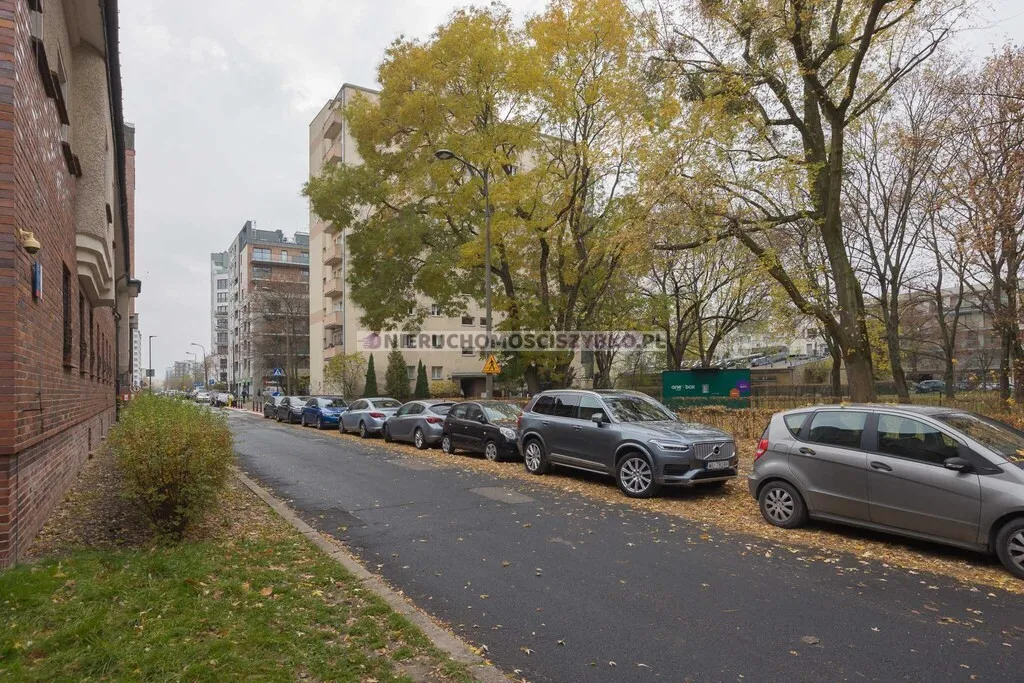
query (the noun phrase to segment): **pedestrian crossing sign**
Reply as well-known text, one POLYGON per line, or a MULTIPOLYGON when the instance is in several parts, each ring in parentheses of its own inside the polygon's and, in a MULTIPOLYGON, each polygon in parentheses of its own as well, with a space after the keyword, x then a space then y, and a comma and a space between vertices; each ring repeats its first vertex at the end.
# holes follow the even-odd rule
POLYGON ((501 368, 495 356, 492 354, 488 356, 483 368, 483 373, 488 374, 498 374, 501 372, 501 368))

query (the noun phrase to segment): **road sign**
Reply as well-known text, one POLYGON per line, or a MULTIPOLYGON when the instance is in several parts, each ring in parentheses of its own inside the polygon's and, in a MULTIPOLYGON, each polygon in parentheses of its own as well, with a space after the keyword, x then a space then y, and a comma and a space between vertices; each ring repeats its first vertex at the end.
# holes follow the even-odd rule
POLYGON ((194 388, 200 388, 203 386, 202 382, 195 382, 194 384, 194 388))
POLYGON ((213 385, 215 384, 216 380, 212 378, 208 379, 208 384, 212 386, 213 385))
POLYGON ((274 368, 272 371, 272 376, 277 377, 284 376, 284 371, 280 368, 274 368))
POLYGON ((493 354, 488 356, 483 368, 483 373, 495 375, 501 373, 501 368, 495 356, 493 354))

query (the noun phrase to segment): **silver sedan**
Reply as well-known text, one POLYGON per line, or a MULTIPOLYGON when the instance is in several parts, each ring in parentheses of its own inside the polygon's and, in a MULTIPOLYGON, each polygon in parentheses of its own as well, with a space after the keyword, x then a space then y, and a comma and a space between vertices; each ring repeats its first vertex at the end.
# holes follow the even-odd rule
POLYGON ((411 442, 419 449, 425 449, 440 442, 445 416, 454 404, 450 401, 436 400, 416 400, 405 404, 385 422, 383 434, 385 441, 400 441, 411 442))
POLYGON ((387 397, 372 397, 357 400, 350 404, 347 410, 341 414, 340 431, 345 432, 356 431, 364 438, 381 433, 386 420, 397 412, 403 404, 395 399, 387 397))

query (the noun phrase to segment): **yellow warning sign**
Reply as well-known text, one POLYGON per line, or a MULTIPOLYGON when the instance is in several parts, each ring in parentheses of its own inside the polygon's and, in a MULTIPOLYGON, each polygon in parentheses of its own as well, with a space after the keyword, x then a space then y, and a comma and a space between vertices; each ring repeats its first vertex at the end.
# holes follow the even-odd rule
POLYGON ((488 356, 483 368, 483 373, 488 374, 498 374, 501 372, 501 368, 495 356, 493 354, 488 356))

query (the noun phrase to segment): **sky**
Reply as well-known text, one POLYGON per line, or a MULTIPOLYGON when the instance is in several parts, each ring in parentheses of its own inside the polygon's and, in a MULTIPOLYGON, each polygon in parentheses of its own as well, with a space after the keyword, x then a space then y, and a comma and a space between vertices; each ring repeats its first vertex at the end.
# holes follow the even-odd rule
MULTIPOLYGON (((308 124, 344 81, 375 88, 375 71, 386 47, 398 36, 425 38, 455 9, 471 3, 452 0, 160 0, 133 0, 120 4, 121 52, 125 120, 136 124, 136 276, 144 282, 138 305, 143 342, 152 334, 152 366, 158 379, 173 361, 186 359, 192 342, 210 345, 209 253, 225 249, 246 220, 254 220, 260 229, 279 229, 288 234, 308 230, 308 205, 299 192, 308 175, 308 124)), ((998 0, 974 22, 980 27, 959 37, 964 49, 984 55, 995 44, 1024 36, 1024 4, 1017 0, 998 0)), ((504 0, 520 18, 541 11, 545 0, 504 0)), ((142 365, 151 366, 145 342, 142 365)))

